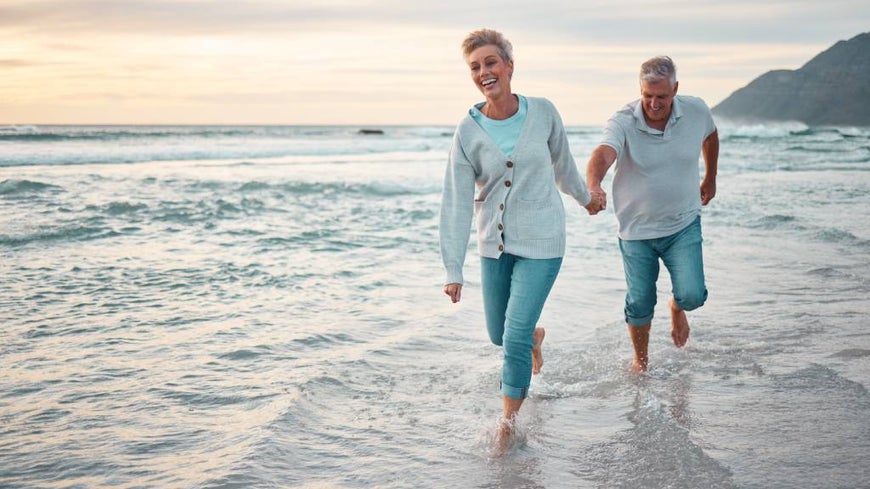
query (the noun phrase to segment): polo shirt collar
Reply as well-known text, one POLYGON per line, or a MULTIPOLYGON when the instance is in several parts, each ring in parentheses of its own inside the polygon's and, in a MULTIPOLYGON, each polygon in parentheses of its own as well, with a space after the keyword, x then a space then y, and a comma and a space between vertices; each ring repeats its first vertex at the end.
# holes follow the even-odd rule
POLYGON ((638 130, 651 134, 658 135, 669 132, 667 130, 682 117, 682 113, 681 102, 679 96, 675 96, 673 101, 671 113, 670 115, 664 131, 663 131, 649 127, 644 116, 643 109, 642 100, 639 98, 637 104, 634 109, 634 117, 636 122, 636 126, 638 130))

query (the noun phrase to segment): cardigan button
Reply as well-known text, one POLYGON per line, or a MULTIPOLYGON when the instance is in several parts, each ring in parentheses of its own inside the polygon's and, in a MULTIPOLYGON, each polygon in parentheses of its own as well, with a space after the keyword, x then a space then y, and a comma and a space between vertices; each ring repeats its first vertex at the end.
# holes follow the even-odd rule
POLYGON ((504 246, 503 245, 499 245, 498 247, 499 251, 503 251, 504 250, 504 246))
POLYGON ((497 228, 498 228, 499 231, 502 231, 504 228, 502 224, 498 224, 497 228))
POLYGON ((514 165, 515 164, 511 161, 507 161, 506 165, 508 168, 512 168, 514 165))
POLYGON ((504 205, 502 202, 499 206, 499 210, 503 211, 504 209, 504 205))
POLYGON ((511 181, 510 180, 506 180, 505 182, 505 186, 508 187, 512 186, 511 185, 511 181))

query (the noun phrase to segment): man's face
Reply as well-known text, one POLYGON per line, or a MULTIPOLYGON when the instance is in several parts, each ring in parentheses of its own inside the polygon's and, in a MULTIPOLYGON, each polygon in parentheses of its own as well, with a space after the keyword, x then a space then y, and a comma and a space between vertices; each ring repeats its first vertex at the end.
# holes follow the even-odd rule
POLYGON ((645 81, 641 81, 641 95, 643 110, 648 123, 659 123, 666 122, 670 115, 674 97, 677 93, 678 83, 677 81, 672 88, 668 79, 656 81, 655 82, 645 81))

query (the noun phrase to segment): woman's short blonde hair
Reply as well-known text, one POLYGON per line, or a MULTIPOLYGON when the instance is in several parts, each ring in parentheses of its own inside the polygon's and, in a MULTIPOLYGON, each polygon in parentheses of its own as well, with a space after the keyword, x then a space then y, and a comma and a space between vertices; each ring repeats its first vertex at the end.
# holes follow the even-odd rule
POLYGON ((471 53, 478 48, 489 45, 493 45, 497 47, 499 54, 505 62, 513 62, 512 49, 512 45, 500 32, 490 29, 486 28, 470 32, 462 42, 462 49, 463 57, 467 60, 471 53))

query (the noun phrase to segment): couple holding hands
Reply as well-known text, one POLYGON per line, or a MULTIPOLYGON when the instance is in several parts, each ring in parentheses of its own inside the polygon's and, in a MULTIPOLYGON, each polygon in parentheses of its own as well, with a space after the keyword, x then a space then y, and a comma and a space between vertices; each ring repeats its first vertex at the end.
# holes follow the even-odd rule
POLYGON ((566 132, 557 109, 547 99, 514 94, 510 88, 514 65, 511 43, 499 32, 485 28, 469 34, 461 45, 474 84, 486 99, 472 107, 456 128, 445 174, 440 219, 440 248, 447 277, 444 291, 455 304, 461 298, 463 279, 462 271, 474 215, 481 259, 481 284, 487 329, 492 342, 504 348, 501 387, 504 417, 499 438, 508 439, 516 416, 527 394, 532 374, 538 374, 543 364, 541 348, 546 331, 535 326, 559 271, 566 248, 565 212, 560 190, 594 215, 607 207, 607 195, 600 185, 609 168, 616 162, 611 195, 618 224, 618 238, 626 281, 625 318, 634 350, 632 372, 643 373, 648 367, 647 347, 656 298, 656 283, 661 259, 670 274, 673 287, 670 303, 673 342, 680 348, 688 341, 689 327, 685 312, 701 307, 707 298, 702 259, 701 208, 715 196, 719 139, 710 110, 700 98, 677 95, 676 68, 669 57, 655 57, 643 63, 640 72, 640 98, 626 105, 608 120, 600 145, 591 153, 584 181, 570 152, 566 132), (701 178, 698 155, 704 155, 705 173, 701 178))

